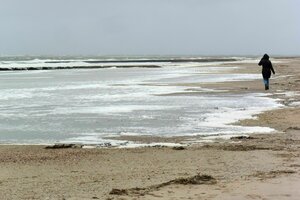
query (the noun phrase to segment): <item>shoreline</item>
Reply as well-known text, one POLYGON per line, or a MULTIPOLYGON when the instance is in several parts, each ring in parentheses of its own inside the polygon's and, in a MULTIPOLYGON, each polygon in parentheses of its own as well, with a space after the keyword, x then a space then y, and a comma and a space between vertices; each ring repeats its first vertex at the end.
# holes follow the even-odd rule
MULTIPOLYGON (((275 67, 277 75, 271 81, 271 92, 272 98, 282 98, 282 102, 286 107, 261 113, 256 118, 244 120, 237 123, 246 126, 267 126, 276 129, 278 133, 268 134, 252 134, 248 137, 234 138, 230 140, 217 140, 211 143, 197 144, 182 148, 159 147, 127 148, 107 148, 85 149, 78 148, 58 149, 44 149, 44 146, 34 145, 0 145, 0 191, 4 199, 144 199, 255 199, 295 199, 299 198, 300 176, 300 106, 291 106, 300 100, 300 96, 285 93, 291 91, 300 92, 300 68, 300 58, 294 59, 284 60, 275 67), (212 179, 204 179, 205 175, 210 176, 212 179)), ((236 84, 229 83, 218 84, 219 88, 239 92, 252 92, 263 91, 263 86, 260 80, 236 84)), ((244 72, 257 72, 260 68, 250 64, 242 64, 244 72)), ((199 85, 211 88, 217 86, 213 84, 199 85)))

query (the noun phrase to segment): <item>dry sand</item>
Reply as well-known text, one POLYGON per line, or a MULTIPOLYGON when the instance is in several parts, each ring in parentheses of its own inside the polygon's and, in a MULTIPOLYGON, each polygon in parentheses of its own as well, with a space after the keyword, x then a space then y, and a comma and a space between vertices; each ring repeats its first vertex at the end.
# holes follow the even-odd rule
MULTIPOLYGON (((300 107, 292 106, 300 100, 300 96, 295 96, 284 92, 295 91, 300 92, 300 58, 286 59, 282 58, 280 63, 275 66, 276 75, 271 81, 271 88, 270 92, 274 98, 281 98, 283 103, 286 107, 260 114, 257 119, 245 120, 239 123, 246 125, 254 125, 274 127, 278 132, 274 134, 254 134, 247 138, 240 138, 229 140, 219 140, 213 143, 193 145, 182 149, 176 149, 164 147, 125 149, 104 148, 100 149, 46 149, 42 146, 0 146, 0 199, 229 199, 300 199, 300 107)), ((238 92, 265 92, 261 81, 197 85, 202 87, 223 89, 238 92)), ((237 70, 244 73, 256 73, 261 70, 256 64, 238 64, 244 68, 237 70)), ((183 140, 187 138, 142 138, 136 137, 131 139, 138 141, 177 141, 183 140)))

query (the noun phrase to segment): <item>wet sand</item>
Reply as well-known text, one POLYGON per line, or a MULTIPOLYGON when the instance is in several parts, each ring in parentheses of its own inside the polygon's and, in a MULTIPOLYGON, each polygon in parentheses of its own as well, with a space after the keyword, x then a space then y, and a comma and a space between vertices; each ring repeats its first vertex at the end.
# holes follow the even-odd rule
MULTIPOLYGON (((295 106, 300 100, 300 96, 292 95, 294 91, 300 92, 300 57, 291 59, 280 59, 281 63, 275 65, 276 75, 271 81, 271 89, 268 93, 274 98, 279 98, 286 107, 260 114, 257 119, 245 120, 238 123, 245 125, 269 126, 278 130, 273 134, 254 134, 249 137, 245 137, 228 140, 218 140, 213 143, 197 144, 183 148, 160 147, 127 149, 104 148, 98 149, 83 149, 79 148, 67 149, 44 149, 44 146, 0 146, 0 189, 1 199, 299 199, 300 177, 300 106, 295 106)), ((219 84, 192 84, 208 88, 216 88, 240 93, 255 92, 265 92, 261 81, 249 81, 245 82, 231 82, 219 84)), ((187 139, 186 137, 170 138, 134 137, 134 141, 162 142, 160 141, 179 142, 187 139)), ((236 65, 244 67, 236 70, 241 73, 257 73, 261 69, 255 64, 243 64, 236 65)))

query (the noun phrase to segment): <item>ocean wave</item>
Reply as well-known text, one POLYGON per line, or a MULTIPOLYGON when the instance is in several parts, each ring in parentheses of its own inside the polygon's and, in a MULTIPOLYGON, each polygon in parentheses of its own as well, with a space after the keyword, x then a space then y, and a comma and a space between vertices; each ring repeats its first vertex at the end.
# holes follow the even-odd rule
POLYGON ((37 58, 31 58, 33 59, 24 58, 23 60, 19 58, 0 58, 0 71, 6 71, 29 70, 47 70, 70 69, 81 69, 122 68, 158 68, 166 66, 176 67, 177 66, 192 66, 215 65, 226 62, 236 62, 242 59, 227 57, 229 58, 218 57, 220 58, 205 58, 207 57, 196 58, 190 57, 192 58, 137 58, 133 59, 129 58, 123 59, 125 58, 115 59, 112 58, 100 59, 93 58, 89 59, 80 59, 72 58, 65 59, 43 58, 45 59, 37 58))
POLYGON ((52 70, 69 69, 95 69, 114 68, 159 68, 162 66, 154 65, 120 65, 102 66, 97 66, 99 65, 91 66, 88 65, 84 66, 35 66, 37 67, 32 66, 10 67, 6 67, 0 66, 0 71, 13 71, 32 70, 52 70))

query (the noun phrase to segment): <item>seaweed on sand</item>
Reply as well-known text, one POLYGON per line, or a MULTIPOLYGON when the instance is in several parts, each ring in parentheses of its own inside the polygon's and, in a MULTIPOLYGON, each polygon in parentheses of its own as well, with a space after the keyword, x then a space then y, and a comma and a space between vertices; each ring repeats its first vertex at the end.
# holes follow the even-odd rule
POLYGON ((193 184, 191 185, 210 184, 215 184, 217 183, 216 179, 209 175, 202 175, 198 174, 198 175, 186 178, 179 178, 163 183, 143 188, 139 188, 121 189, 112 189, 110 193, 108 194, 113 195, 144 195, 148 193, 159 189, 166 186, 174 184, 188 185, 193 184))

